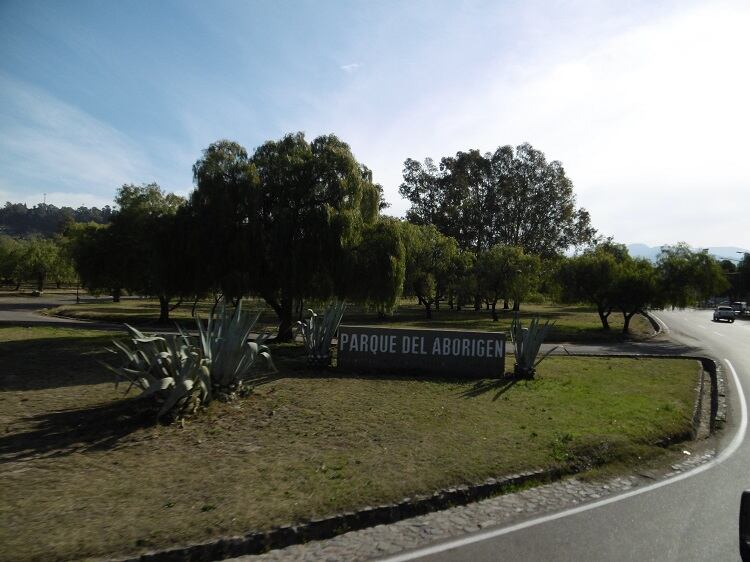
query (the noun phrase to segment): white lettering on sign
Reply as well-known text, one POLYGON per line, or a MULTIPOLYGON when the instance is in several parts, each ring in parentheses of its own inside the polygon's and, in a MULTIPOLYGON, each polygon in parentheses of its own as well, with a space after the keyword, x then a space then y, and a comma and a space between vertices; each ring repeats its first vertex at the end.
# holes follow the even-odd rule
MULTIPOLYGON (((503 356, 503 349, 501 343, 492 339, 485 339, 473 340, 466 338, 435 337, 431 350, 431 355, 467 357, 476 357, 499 358, 503 356)), ((422 354, 424 354, 424 343, 422 340, 422 354)), ((418 353, 415 351, 406 351, 412 353, 418 353)), ((404 338, 405 341, 409 338, 404 338)))
POLYGON ((434 337, 432 346, 428 348, 424 336, 401 336, 401 349, 398 349, 398 336, 391 334, 357 334, 341 333, 339 344, 341 351, 358 352, 373 354, 393 354, 400 353, 414 355, 430 355, 448 357, 452 356, 459 357, 502 358, 504 354, 503 342, 492 338, 480 339, 475 339, 456 337, 434 337))

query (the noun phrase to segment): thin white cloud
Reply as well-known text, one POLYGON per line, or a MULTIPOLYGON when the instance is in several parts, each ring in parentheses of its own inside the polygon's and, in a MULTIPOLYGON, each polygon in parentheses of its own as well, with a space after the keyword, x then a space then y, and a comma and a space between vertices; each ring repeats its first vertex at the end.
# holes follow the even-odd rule
POLYGON ((154 179, 148 173, 153 169, 148 158, 134 142, 119 131, 79 109, 61 101, 28 84, 0 73, 0 97, 2 104, 0 111, 0 182, 8 194, 19 199, 25 199, 31 191, 39 191, 41 187, 51 187, 50 192, 77 194, 88 194, 88 201, 98 201, 108 195, 110 200, 118 186, 124 183, 137 183, 154 179))
POLYGON ((362 63, 351 63, 349 64, 345 64, 340 66, 339 68, 345 72, 349 74, 351 74, 358 70, 362 65, 360 64, 362 63))

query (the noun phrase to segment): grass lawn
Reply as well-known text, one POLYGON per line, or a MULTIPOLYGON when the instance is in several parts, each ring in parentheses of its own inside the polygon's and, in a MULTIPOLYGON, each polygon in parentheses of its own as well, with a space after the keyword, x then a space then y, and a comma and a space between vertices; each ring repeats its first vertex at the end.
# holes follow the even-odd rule
POLYGON ((109 374, 97 362, 108 339, 100 333, 44 328, 0 328, 0 420, 4 428, 0 441, 0 542, 5 560, 62 560, 123 554, 193 542, 312 518, 533 468, 567 464, 585 466, 603 461, 628 464, 665 454, 655 443, 667 436, 680 435, 689 429, 699 365, 690 360, 553 358, 541 363, 537 380, 518 383, 439 381, 387 378, 316 376, 307 370, 299 346, 278 346, 273 350, 282 377, 257 387, 253 395, 233 403, 216 402, 186 425, 153 426, 154 412, 115 391, 109 374))
MULTIPOLYGON (((445 329, 508 331, 512 317, 512 311, 501 312, 499 321, 493 322, 489 311, 468 309, 460 311, 452 311, 445 307, 434 313, 431 320, 425 319, 424 308, 409 300, 403 300, 397 311, 391 316, 381 319, 375 312, 364 310, 360 307, 350 306, 344 316, 343 323, 409 327, 423 327, 445 329)), ((547 341, 557 342, 592 342, 615 341, 624 339, 621 333, 623 323, 621 314, 613 313, 610 317, 611 330, 607 333, 601 329, 601 324, 594 308, 582 306, 570 306, 547 304, 523 304, 521 314, 522 318, 527 320, 536 315, 554 321, 555 325, 547 341)), ((151 299, 127 299, 119 303, 105 302, 93 302, 60 306, 49 310, 51 314, 87 319, 140 324, 154 323, 159 317, 159 302, 151 299)), ((273 331, 276 327, 276 316, 261 300, 253 299, 244 304, 249 309, 263 311, 260 321, 265 328, 273 331)), ((631 337, 642 338, 652 333, 651 324, 643 317, 637 314, 630 323, 631 337)), ((171 315, 175 321, 191 320, 191 303, 186 303, 173 311, 171 315)), ((197 314, 205 319, 213 303, 209 302, 198 302, 197 314)))

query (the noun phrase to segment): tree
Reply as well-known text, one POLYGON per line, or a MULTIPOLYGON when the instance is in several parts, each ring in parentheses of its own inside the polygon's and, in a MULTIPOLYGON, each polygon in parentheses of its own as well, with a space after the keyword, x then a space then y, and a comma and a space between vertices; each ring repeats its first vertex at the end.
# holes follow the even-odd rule
POLYGON ((69 229, 73 240, 71 250, 79 276, 87 287, 94 291, 109 289, 118 301, 120 289, 126 289, 131 292, 158 297, 160 304, 159 322, 168 322, 173 298, 182 297, 192 289, 185 271, 194 261, 184 244, 186 232, 177 228, 182 224, 176 217, 178 211, 184 204, 184 199, 172 193, 166 193, 155 183, 138 186, 126 184, 119 189, 115 200, 118 207, 109 226, 102 228, 91 225, 69 229))
POLYGON ((623 245, 608 241, 585 250, 583 254, 565 259, 559 266, 559 280, 562 291, 562 299, 568 302, 587 302, 595 305, 604 330, 610 330, 608 319, 614 306, 612 289, 616 279, 619 264, 629 259, 627 248, 623 245))
POLYGON ((666 303, 682 308, 713 296, 724 293, 730 286, 719 262, 705 251, 694 252, 685 242, 674 246, 663 246, 657 260, 657 268, 663 296, 666 303))
POLYGON ((219 272, 223 288, 239 295, 250 290, 260 295, 279 316, 278 340, 292 339, 292 318, 296 303, 305 298, 326 298, 345 294, 346 265, 349 249, 358 243, 363 226, 375 222, 382 199, 368 169, 357 162, 348 145, 334 136, 321 136, 308 143, 303 133, 289 134, 278 141, 269 141, 260 146, 250 158, 240 145, 224 140, 210 146, 193 168, 197 187, 190 202, 201 221, 216 219, 218 238, 222 243, 219 272))
POLYGON ((95 294, 104 291, 111 293, 116 303, 119 299, 120 290, 126 285, 126 279, 129 274, 127 270, 129 265, 123 258, 123 253, 127 251, 123 246, 123 241, 119 239, 109 226, 101 225, 94 223, 76 223, 69 226, 66 234, 70 240, 69 250, 72 258, 75 270, 83 285, 95 294))
POLYGON ((502 219, 498 224, 497 238, 501 242, 522 247, 525 252, 546 256, 551 256, 573 246, 589 242, 594 234, 586 209, 576 208, 572 182, 566 175, 562 164, 558 161, 547 162, 545 154, 526 143, 516 147, 515 152, 510 146, 501 147, 491 156, 491 167, 494 183, 498 185, 499 198, 498 205, 503 210, 502 219))
POLYGON ((251 270, 256 267, 257 252, 254 246, 259 243, 252 231, 251 220, 255 223, 260 190, 258 174, 244 147, 233 141, 221 140, 210 145, 193 167, 193 171, 196 188, 191 194, 189 207, 185 210, 188 222, 192 223, 194 250, 206 275, 198 275, 193 282, 205 289, 213 288, 222 293, 230 300, 237 300, 251 290, 251 270))
POLYGON ((415 225, 408 223, 403 223, 404 239, 407 259, 406 264, 405 292, 410 295, 416 296, 421 305, 425 306, 425 314, 428 319, 432 318, 432 311, 433 305, 437 310, 440 302, 446 298, 448 290, 456 274, 458 262, 460 258, 457 242, 453 238, 442 235, 433 225, 415 225))
POLYGON ((521 302, 537 284, 540 265, 538 256, 526 255, 522 248, 498 244, 493 246, 479 256, 476 265, 476 272, 479 289, 482 295, 491 306, 493 322, 498 320, 496 309, 497 302, 501 299, 514 299, 514 310, 518 310, 521 302))
POLYGON ((22 269, 26 278, 33 278, 36 282, 37 290, 42 291, 48 278, 54 275, 61 262, 60 253, 60 249, 53 240, 44 238, 38 236, 34 236, 28 240, 22 259, 22 269))
POLYGON ((435 164, 433 160, 429 158, 425 159, 424 164, 409 158, 404 162, 403 177, 404 181, 399 189, 401 195, 411 202, 411 207, 407 212, 406 217, 408 221, 414 224, 424 225, 431 224, 439 228, 444 227, 442 218, 444 211, 444 191, 442 183, 443 175, 435 164))
POLYGON ((377 223, 365 226, 359 243, 351 248, 350 256, 349 277, 346 284, 346 295, 355 300, 376 305, 381 316, 392 309, 403 292, 406 266, 406 253, 398 219, 380 219, 377 223))
POLYGON ((0 280, 3 284, 14 283, 17 291, 22 281, 22 270, 23 256, 25 252, 24 243, 9 236, 5 235, 0 235, 0 280))
POLYGON ((558 161, 548 162, 542 152, 526 143, 514 149, 509 146, 500 147, 492 154, 481 155, 478 151, 458 152, 455 157, 442 158, 439 170, 429 158, 423 166, 410 158, 405 162, 404 179, 399 192, 412 203, 406 219, 417 224, 433 224, 444 234, 455 237, 462 249, 469 249, 477 254, 496 243, 522 247, 526 253, 548 257, 561 252, 571 246, 590 242, 594 233, 587 210, 576 207, 572 184, 558 161))
POLYGON ((618 264, 614 281, 612 285, 611 299, 614 304, 623 314, 624 322, 623 333, 628 333, 630 321, 635 314, 642 313, 650 306, 660 302, 663 297, 661 293, 655 268, 647 259, 628 259, 618 264))
POLYGON ((355 159, 348 145, 332 135, 319 137, 308 143, 302 133, 288 135, 277 141, 268 141, 256 150, 251 160, 257 171, 259 179, 254 218, 250 223, 258 251, 253 286, 279 316, 279 340, 292 338, 292 316, 295 300, 308 297, 321 298, 345 294, 344 279, 347 248, 357 243, 363 226, 374 222, 377 218, 380 195, 369 174, 355 159))
POLYGON ((736 268, 737 274, 736 273, 737 280, 737 289, 740 300, 747 300, 750 295, 750 253, 745 253, 736 268))
POLYGON ((462 307, 472 302, 478 293, 478 287, 475 269, 476 262, 476 258, 474 254, 467 250, 462 250, 459 248, 457 257, 455 261, 455 267, 448 286, 448 293, 447 297, 449 306, 452 309, 461 310, 462 307))
POLYGON ((181 264, 188 259, 188 254, 175 252, 182 234, 176 230, 177 223, 175 216, 179 208, 185 204, 185 199, 172 193, 166 193, 155 183, 139 185, 125 184, 119 189, 115 199, 118 209, 112 217, 110 235, 116 237, 119 248, 118 257, 128 265, 124 273, 124 287, 131 292, 158 297, 160 305, 159 322, 165 323, 169 320, 170 302, 175 296, 183 296, 186 292, 180 269, 181 264))

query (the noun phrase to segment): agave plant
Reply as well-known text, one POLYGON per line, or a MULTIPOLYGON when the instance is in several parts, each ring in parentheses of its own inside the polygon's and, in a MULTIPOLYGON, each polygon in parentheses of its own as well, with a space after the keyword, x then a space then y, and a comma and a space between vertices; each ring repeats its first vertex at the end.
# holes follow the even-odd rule
POLYGON ((212 392, 207 368, 198 350, 192 346, 184 335, 147 336, 138 330, 126 324, 131 336, 132 345, 114 340, 115 349, 110 351, 121 356, 123 360, 121 367, 113 367, 106 363, 102 363, 118 375, 117 387, 121 379, 130 382, 126 394, 135 386, 141 390, 140 397, 152 397, 162 404, 157 417, 179 418, 194 411, 201 405, 210 401, 212 392))
POLYGON ((548 351, 541 357, 537 359, 542 344, 554 323, 549 321, 541 325, 538 317, 534 317, 531 321, 528 328, 524 328, 517 313, 512 320, 510 332, 511 340, 514 345, 515 362, 514 375, 523 378, 533 378, 537 365, 560 346, 556 346, 548 351))
POLYGON ((340 324, 345 308, 345 302, 336 301, 330 305, 322 316, 315 313, 312 309, 308 309, 310 316, 306 321, 297 321, 298 329, 302 336, 308 355, 308 360, 313 366, 326 367, 331 364, 331 346, 332 340, 340 324))
MULTIPOLYGON (((270 335, 264 333, 258 335, 254 341, 249 341, 250 335, 258 320, 260 313, 252 313, 241 310, 242 301, 231 313, 223 301, 218 312, 212 311, 208 318, 205 327, 200 318, 196 318, 198 329, 200 350, 209 372, 214 394, 224 398, 231 397, 246 390, 259 357, 263 358, 268 368, 275 370, 270 352, 265 343, 270 335)), ((186 337, 182 331, 181 336, 186 337)))

